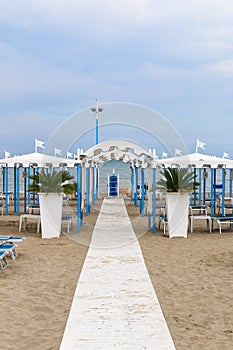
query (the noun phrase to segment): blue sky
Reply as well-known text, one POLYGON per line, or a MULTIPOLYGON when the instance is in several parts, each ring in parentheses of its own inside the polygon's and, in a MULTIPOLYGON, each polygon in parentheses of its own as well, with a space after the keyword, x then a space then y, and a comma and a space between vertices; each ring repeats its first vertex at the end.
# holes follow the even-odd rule
MULTIPOLYGON (((0 104, 1 108, 0 157, 6 151, 16 154, 34 151, 34 139, 47 140, 59 124, 75 113, 94 105, 97 97, 100 103, 117 102, 127 102, 142 105, 158 112, 171 122, 184 140, 190 152, 195 151, 195 143, 197 138, 206 143, 206 153, 221 156, 225 151, 233 158, 232 130, 233 126, 233 0, 117 0, 47 0, 14 0, 6 1, 0 0, 0 104)), ((147 147, 152 147, 146 137, 142 143, 147 147)), ((130 137, 136 140, 138 136, 136 132, 130 137)), ((152 121, 146 120, 147 129, 152 121)), ((107 135, 111 138, 111 127, 107 135)), ((90 113, 94 125, 94 116, 90 113)), ((80 121, 85 124, 85 118, 80 121)))

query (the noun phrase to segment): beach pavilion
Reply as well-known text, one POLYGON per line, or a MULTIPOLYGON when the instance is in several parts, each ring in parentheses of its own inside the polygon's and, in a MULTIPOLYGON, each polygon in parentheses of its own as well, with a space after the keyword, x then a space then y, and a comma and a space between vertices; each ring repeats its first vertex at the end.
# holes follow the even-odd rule
POLYGON ((56 168, 63 167, 65 163, 67 167, 75 166, 73 161, 69 159, 65 159, 37 152, 27 154, 16 156, 8 158, 0 159, 0 166, 2 169, 2 195, 5 199, 5 205, 6 215, 8 212, 9 196, 13 195, 12 196, 14 200, 14 210, 16 214, 20 214, 20 193, 23 193, 24 205, 24 211, 26 212, 27 204, 30 204, 30 193, 27 192, 30 182, 29 176, 37 171, 42 168, 56 168), (13 178, 13 188, 9 189, 9 177, 13 178), (13 174, 9 174, 9 169, 13 170, 13 174))
POLYGON ((179 167, 183 168, 187 167, 193 170, 197 176, 197 180, 200 184, 199 189, 195 191, 190 197, 190 204, 205 204, 208 200, 210 204, 211 216, 215 215, 216 209, 216 201, 221 193, 221 200, 222 214, 224 217, 225 209, 225 199, 232 196, 232 178, 233 160, 210 156, 198 153, 194 153, 176 157, 160 159, 158 160, 155 150, 151 152, 136 144, 128 141, 116 140, 110 140, 98 144, 91 147, 82 154, 78 153, 75 159, 70 159, 52 156, 37 152, 15 157, 7 158, 0 160, 0 165, 2 169, 2 196, 4 194, 6 214, 8 214, 8 206, 10 193, 9 188, 9 169, 12 169, 14 180, 13 194, 14 202, 14 210, 16 214, 20 215, 20 193, 23 193, 24 209, 24 213, 30 203, 30 195, 27 191, 30 181, 29 176, 42 168, 73 168, 77 185, 77 233, 81 229, 83 217, 83 211, 85 207, 87 216, 99 195, 99 182, 101 167, 102 164, 114 159, 130 164, 131 192, 131 199, 139 210, 141 216, 148 215, 148 228, 152 227, 152 232, 156 233, 156 179, 161 168, 172 167, 179 167), (148 188, 147 197, 147 206, 145 209, 145 193, 144 188, 148 188))
MULTIPOLYGON (((144 189, 147 185, 150 188, 154 188, 156 183, 156 170, 157 158, 155 152, 150 152, 134 143, 120 140, 112 140, 100 143, 88 149, 84 154, 77 157, 77 195, 78 199, 77 226, 77 231, 79 232, 82 222, 82 212, 84 205, 84 197, 86 201, 86 215, 88 215, 91 205, 95 205, 95 199, 98 198, 99 190, 99 177, 100 165, 105 162, 115 159, 130 164, 131 174, 131 200, 134 201, 135 206, 140 208, 141 217, 145 215, 145 193, 144 189)), ((148 201, 147 209, 149 226, 151 226, 151 216, 153 219, 153 230, 155 233, 156 227, 156 206, 155 189, 152 191, 147 193, 148 201)))
POLYGON ((197 176, 197 180, 199 183, 199 189, 195 191, 190 199, 190 204, 194 204, 205 205, 207 201, 210 202, 210 208, 211 216, 214 216, 216 212, 216 200, 221 196, 221 204, 222 216, 225 216, 225 199, 232 198, 232 178, 233 160, 203 154, 195 152, 190 154, 158 160, 158 166, 163 168, 172 167, 188 168, 192 169, 197 176))

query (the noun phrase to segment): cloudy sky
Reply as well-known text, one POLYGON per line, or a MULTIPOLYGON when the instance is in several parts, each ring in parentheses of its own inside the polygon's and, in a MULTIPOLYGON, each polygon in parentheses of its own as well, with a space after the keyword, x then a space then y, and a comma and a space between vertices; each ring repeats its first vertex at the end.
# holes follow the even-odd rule
MULTIPOLYGON (((126 102, 138 104, 156 110, 171 123, 184 140, 190 152, 195 151, 195 143, 197 138, 206 143, 206 153, 220 155, 227 151, 233 159, 233 4, 232 0, 56 0, 0 0, 0 103, 1 109, 0 154, 1 158, 6 150, 16 154, 34 151, 34 139, 47 140, 59 124, 78 111, 88 109, 94 104, 97 97, 100 103, 118 102, 126 102)), ((149 126, 152 121, 145 120, 145 125, 149 126)), ((145 147, 152 147, 144 140, 145 147)), ((90 113, 94 125, 94 116, 90 113)))

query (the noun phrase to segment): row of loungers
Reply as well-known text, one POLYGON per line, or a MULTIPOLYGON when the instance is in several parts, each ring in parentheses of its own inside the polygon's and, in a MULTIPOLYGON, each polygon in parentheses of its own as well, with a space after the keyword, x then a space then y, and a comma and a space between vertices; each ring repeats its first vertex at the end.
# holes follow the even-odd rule
POLYGON ((16 259, 17 255, 16 249, 17 245, 16 244, 17 242, 21 242, 25 239, 24 237, 6 236, 0 236, 0 267, 2 270, 6 269, 9 265, 8 258, 6 257, 10 256, 14 261, 16 259))
MULTIPOLYGON (((213 230, 213 225, 215 222, 218 226, 219 231, 220 235, 222 232, 222 228, 229 224, 229 229, 233 228, 233 216, 211 216, 207 214, 207 210, 206 206, 202 205, 197 205, 195 206, 191 206, 189 207, 190 211, 189 219, 190 227, 190 232, 193 232, 194 221, 197 220, 206 220, 208 225, 209 230, 210 234, 213 230)), ((165 211, 165 206, 161 206, 160 210, 159 219, 159 224, 158 226, 160 230, 160 225, 163 224, 163 230, 165 235, 166 233, 167 219, 165 211)))

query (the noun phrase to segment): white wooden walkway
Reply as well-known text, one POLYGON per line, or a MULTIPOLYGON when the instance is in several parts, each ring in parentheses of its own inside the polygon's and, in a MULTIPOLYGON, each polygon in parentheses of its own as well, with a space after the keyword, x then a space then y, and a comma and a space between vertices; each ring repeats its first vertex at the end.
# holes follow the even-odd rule
POLYGON ((143 257, 125 207, 123 199, 116 198, 104 200, 95 226, 91 243, 80 277, 76 290, 61 345, 59 350, 142 350, 146 349, 153 350, 174 350, 175 348, 145 265, 143 257))

